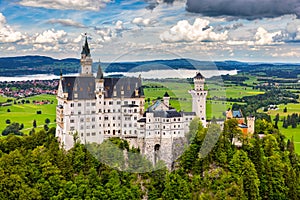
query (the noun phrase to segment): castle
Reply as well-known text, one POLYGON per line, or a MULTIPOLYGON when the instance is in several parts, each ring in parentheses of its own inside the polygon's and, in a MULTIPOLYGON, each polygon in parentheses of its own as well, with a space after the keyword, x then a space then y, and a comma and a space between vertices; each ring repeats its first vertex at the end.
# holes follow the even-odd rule
POLYGON ((92 60, 88 42, 86 36, 81 55, 81 73, 77 76, 62 76, 61 74, 57 95, 58 104, 56 110, 56 135, 62 147, 67 150, 73 147, 74 143, 74 133, 78 134, 77 136, 81 143, 85 144, 90 143, 96 143, 100 144, 108 138, 117 137, 128 140, 130 145, 140 149, 141 153, 144 155, 154 164, 159 160, 163 160, 170 169, 174 161, 183 150, 185 139, 185 133, 189 131, 189 124, 195 117, 199 117, 203 125, 207 127, 206 112, 206 102, 207 92, 204 88, 205 79, 199 71, 194 78, 194 89, 189 91, 192 97, 192 112, 179 112, 170 106, 169 102, 170 98, 167 91, 162 100, 158 100, 145 111, 144 109, 145 99, 143 90, 141 77, 136 78, 132 77, 104 77, 101 67, 99 65, 96 77, 92 74, 92 60))

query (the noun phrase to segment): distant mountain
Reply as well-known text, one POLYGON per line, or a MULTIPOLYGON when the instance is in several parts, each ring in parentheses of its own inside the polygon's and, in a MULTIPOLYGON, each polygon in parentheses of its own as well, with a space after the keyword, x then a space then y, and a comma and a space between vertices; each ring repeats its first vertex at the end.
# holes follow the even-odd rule
MULTIPOLYGON (((161 60, 131 62, 102 63, 101 64, 105 72, 125 72, 132 71, 130 72, 155 70, 174 69, 189 69, 212 70, 216 69, 223 70, 234 70, 236 69, 243 72, 269 68, 273 70, 282 68, 291 69, 295 67, 299 67, 300 65, 298 64, 270 63, 252 63, 233 61, 230 60, 226 61, 217 61, 213 62, 207 61, 201 61, 182 58, 183 59, 161 60)), ((59 75, 62 69, 63 74, 74 73, 78 73, 80 68, 80 60, 73 58, 59 59, 43 56, 21 56, 17 57, 4 57, 0 58, 0 76, 15 76, 39 74, 52 74, 59 75)), ((93 64, 93 72, 96 72, 99 63, 97 62, 93 64)))

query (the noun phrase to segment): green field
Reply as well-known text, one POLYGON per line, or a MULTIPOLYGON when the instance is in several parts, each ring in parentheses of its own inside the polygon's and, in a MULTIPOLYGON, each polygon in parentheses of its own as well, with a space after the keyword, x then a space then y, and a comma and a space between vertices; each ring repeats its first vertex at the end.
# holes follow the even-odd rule
MULTIPOLYGON (((290 104, 282 105, 284 104, 278 105, 278 108, 280 109, 266 112, 268 114, 274 119, 274 118, 278 113, 280 116, 280 120, 282 120, 284 116, 291 115, 292 113, 296 113, 300 114, 300 104, 288 103, 290 104), (287 112, 285 113, 284 114, 283 110, 286 106, 287 108, 287 112)), ((282 127, 283 122, 281 121, 279 121, 278 125, 280 132, 284 134, 287 138, 287 139, 291 139, 293 136, 294 138, 296 152, 300 154, 300 126, 299 124, 297 128, 294 128, 294 129, 289 126, 287 129, 282 127)), ((259 112, 263 112, 262 108, 257 111, 259 112)))
MULTIPOLYGON (((45 123, 45 119, 49 117, 50 121, 49 127, 55 127, 55 123, 54 121, 56 117, 55 115, 56 109, 56 97, 53 95, 37 95, 39 96, 35 96, 26 98, 26 100, 30 100, 30 104, 13 104, 9 106, 0 107, 0 133, 4 130, 7 125, 6 123, 5 123, 8 118, 12 122, 18 122, 19 124, 23 123, 24 124, 24 128, 21 132, 28 133, 33 127, 33 120, 35 119, 38 127, 37 130, 42 129, 42 128, 45 123), (54 103, 52 104, 40 105, 33 105, 32 100, 40 101, 45 100, 54 101, 54 103), (42 114, 38 115, 37 116, 36 111, 40 111, 38 110, 42 111, 42 114), (6 112, 9 108, 11 112, 6 112)), ((19 101, 22 99, 18 100, 19 101)))

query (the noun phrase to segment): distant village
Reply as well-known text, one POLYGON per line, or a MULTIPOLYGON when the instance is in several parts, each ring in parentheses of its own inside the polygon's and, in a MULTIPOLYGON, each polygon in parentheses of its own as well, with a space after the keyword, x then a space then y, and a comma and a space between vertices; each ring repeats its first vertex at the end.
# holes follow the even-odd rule
POLYGON ((51 94, 56 95, 56 91, 58 86, 58 80, 28 80, 26 81, 9 81, 11 82, 6 81, 0 82, 0 96, 16 98, 17 99, 36 95, 43 94, 51 94))

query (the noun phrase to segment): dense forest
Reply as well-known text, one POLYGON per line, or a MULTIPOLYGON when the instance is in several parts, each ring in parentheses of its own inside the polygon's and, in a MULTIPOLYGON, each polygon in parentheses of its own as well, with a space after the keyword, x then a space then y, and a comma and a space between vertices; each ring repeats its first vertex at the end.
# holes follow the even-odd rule
POLYGON ((137 156, 135 162, 128 163, 121 153, 116 155, 108 143, 112 143, 123 152, 131 152, 138 153, 139 149, 130 148, 128 143, 120 139, 115 139, 102 143, 98 149, 107 152, 105 156, 117 158, 120 162, 115 165, 108 165, 99 160, 94 147, 77 143, 71 150, 67 151, 61 149, 54 135, 56 129, 52 128, 47 131, 31 132, 31 135, 22 136, 10 135, 0 138, 0 199, 275 199, 300 199, 299 156, 295 153, 293 141, 286 141, 283 135, 268 122, 260 119, 256 121, 256 133, 252 136, 243 135, 237 125, 237 121, 233 119, 225 122, 223 131, 217 124, 211 124, 209 128, 203 128, 198 120, 193 120, 190 126, 190 131, 187 135, 189 142, 184 153, 179 157, 171 171, 167 170, 161 163, 157 166, 151 168, 141 156, 137 156), (130 172, 130 168, 136 169, 136 165, 142 162, 150 169, 143 172, 130 172), (243 145, 239 148, 232 144, 233 138, 239 138, 243 145), (207 151, 207 155, 203 153, 209 146, 213 146, 212 151, 207 151), (215 145, 213 140, 217 135, 218 140, 215 145))

